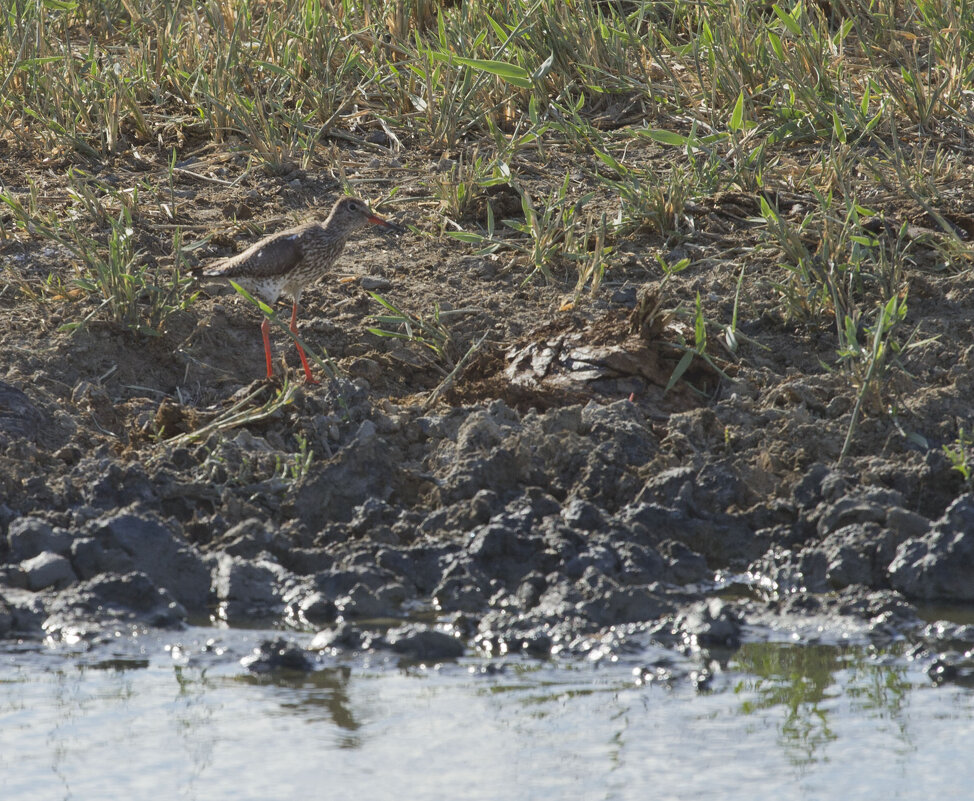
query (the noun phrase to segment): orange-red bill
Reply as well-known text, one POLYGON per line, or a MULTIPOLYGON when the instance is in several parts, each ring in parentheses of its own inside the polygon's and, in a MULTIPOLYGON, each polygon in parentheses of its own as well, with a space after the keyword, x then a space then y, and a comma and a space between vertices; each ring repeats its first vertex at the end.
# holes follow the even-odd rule
POLYGON ((391 229, 395 231, 401 232, 405 230, 401 226, 397 225, 375 215, 372 215, 367 218, 370 223, 391 229))

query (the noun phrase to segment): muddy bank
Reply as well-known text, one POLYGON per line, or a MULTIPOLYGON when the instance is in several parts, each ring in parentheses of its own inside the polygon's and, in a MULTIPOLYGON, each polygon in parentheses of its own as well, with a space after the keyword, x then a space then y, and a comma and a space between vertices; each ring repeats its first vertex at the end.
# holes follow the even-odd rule
MULTIPOLYGON (((305 293, 300 332, 309 352, 325 356, 339 377, 315 386, 252 381, 265 370, 257 311, 227 287, 198 285, 193 301, 170 315, 155 337, 100 319, 91 299, 38 296, 38 275, 64 275, 66 255, 29 238, 0 244, 0 254, 23 267, 0 297, 9 324, 0 335, 6 358, 0 387, 0 636, 90 638, 119 625, 179 626, 187 620, 299 629, 327 650, 450 659, 460 647, 482 653, 575 657, 657 645, 690 653, 733 646, 769 625, 882 640, 909 636, 921 653, 951 652, 941 676, 963 675, 966 647, 924 624, 916 609, 932 603, 970 603, 974 496, 956 461, 970 458, 957 431, 969 409, 972 316, 965 276, 911 266, 910 316, 924 337, 867 397, 853 426, 859 387, 836 363, 834 333, 795 324, 782 309, 761 228, 743 214, 728 220, 703 206, 695 212, 696 238, 675 245, 648 231, 624 239, 598 293, 572 297, 565 274, 533 282, 494 255, 476 255, 438 234, 437 212, 416 201, 408 212, 415 229, 394 242, 369 235, 350 243, 335 276, 305 293), (706 328, 738 318, 733 350, 714 333, 694 351, 693 298, 706 328), (388 312, 375 293, 424 323, 425 340, 375 315, 388 312), (743 257, 750 281, 738 285, 743 257), (61 325, 84 318, 70 333, 61 325)), ((329 204, 334 188, 310 172, 278 177, 249 173, 240 188, 207 187, 193 207, 200 214, 255 192, 254 213, 279 225, 329 204)), ((212 238, 185 256, 205 264, 252 243, 254 234, 210 215, 212 238)), ((432 162, 420 149, 400 166, 405 198, 421 198, 432 162)), ((293 379, 300 375, 292 342, 274 329, 275 372, 293 379)), ((355 173, 362 182, 389 174, 381 158, 355 173)), ((165 261, 169 244, 146 240, 147 251, 165 261)), ((891 220, 906 219, 908 210, 890 207, 891 220)))
MULTIPOLYGON (((712 446, 728 422, 753 412, 747 395, 732 392, 712 407, 673 414, 664 429, 639 401, 603 399, 546 409, 517 411, 502 400, 448 409, 374 401, 361 382, 339 381, 322 388, 301 388, 277 416, 252 427, 174 446, 160 441, 149 459, 132 459, 105 444, 85 453, 57 428, 58 414, 8 384, 4 423, 7 473, 0 552, 0 636, 7 638, 93 639, 117 627, 175 627, 200 618, 233 625, 261 624, 318 633, 310 648, 335 652, 383 651, 423 662, 450 659, 469 649, 488 655, 526 653, 536 657, 610 655, 656 644, 689 654, 731 649, 760 628, 792 626, 810 639, 856 637, 884 644, 906 636, 931 658, 939 680, 965 676, 972 636, 951 624, 924 625, 916 604, 971 601, 974 564, 974 495, 937 496, 954 479, 943 456, 915 453, 871 464, 883 487, 843 470, 815 463, 784 493, 764 498, 752 465, 712 446), (322 457, 297 471, 291 444, 297 427, 322 457), (676 438, 688 459, 671 467, 668 451, 676 438)), ((252 661, 256 670, 306 664, 294 645, 268 643, 252 661)))

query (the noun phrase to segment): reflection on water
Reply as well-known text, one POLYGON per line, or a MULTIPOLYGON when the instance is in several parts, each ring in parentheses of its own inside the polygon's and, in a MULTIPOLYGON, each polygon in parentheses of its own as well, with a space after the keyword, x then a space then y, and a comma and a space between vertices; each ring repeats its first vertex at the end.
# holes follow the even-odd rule
POLYGON ((735 654, 733 668, 744 673, 733 690, 743 698, 739 710, 745 715, 780 707, 779 741, 783 753, 796 768, 803 768, 821 760, 826 745, 838 739, 831 719, 840 709, 854 715, 879 711, 885 717, 898 718, 902 713, 903 701, 911 686, 905 665, 867 659, 865 650, 818 645, 799 646, 776 643, 747 643, 735 654))
MULTIPOLYGON (((317 671, 308 676, 292 677, 282 676, 275 679, 274 684, 295 690, 294 696, 280 702, 282 711, 296 714, 307 723, 328 722, 346 731, 345 735, 339 738, 337 745, 343 748, 353 748, 361 746, 361 740, 353 733, 362 726, 356 719, 348 693, 348 685, 352 674, 351 667, 341 666, 336 668, 317 671)), ((237 677, 237 681, 253 685, 264 685, 268 683, 268 678, 259 678, 248 674, 237 677)))
MULTIPOLYGON (((968 745, 974 732, 974 694, 958 687, 931 688, 919 667, 865 649, 771 643, 747 644, 728 658, 714 692, 697 694, 687 684, 638 686, 630 665, 557 665, 511 661, 500 671, 484 671, 474 662, 427 670, 332 666, 312 674, 256 678, 242 673, 235 659, 172 659, 161 641, 142 643, 139 654, 106 654, 68 660, 48 652, 0 654, 0 796, 4 799, 273 799, 294 797, 520 799, 751 799, 756 796, 783 799, 965 798, 974 779, 968 745)), ((185 654, 204 650, 190 644, 185 654)))

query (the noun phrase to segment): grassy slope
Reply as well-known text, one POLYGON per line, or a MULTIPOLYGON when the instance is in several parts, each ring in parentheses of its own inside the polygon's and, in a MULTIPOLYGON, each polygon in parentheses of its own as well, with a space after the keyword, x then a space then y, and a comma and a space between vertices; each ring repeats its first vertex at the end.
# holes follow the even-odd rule
MULTIPOLYGON (((702 208, 729 209, 754 235, 709 263, 735 288, 732 314, 690 298, 666 310, 689 321, 684 366, 698 356, 726 365, 760 351, 760 341, 743 350, 745 323, 770 309, 801 339, 828 336, 833 357, 826 367, 845 372, 857 390, 844 453, 864 415, 890 413, 894 378, 926 333, 911 311, 911 283, 925 274, 968 270, 972 221, 962 213, 971 173, 968 150, 974 11, 967 3, 846 0, 829 3, 635 2, 568 0, 499 3, 369 2, 135 2, 50 0, 25 7, 2 3, 0 135, 13 158, 0 172, 0 240, 45 241, 72 253, 71 269, 38 278, 7 264, 7 283, 39 304, 73 298, 67 326, 99 315, 150 335, 164 327, 168 315, 195 302, 182 265, 200 245, 170 178, 215 151, 245 155, 243 170, 284 176, 296 167, 328 174, 347 185, 340 148, 350 143, 380 155, 417 151, 436 164, 422 197, 400 197, 394 183, 385 187, 385 203, 424 209, 416 224, 431 237, 451 237, 475 252, 507 254, 526 279, 547 283, 580 304, 614 274, 632 242, 660 254, 662 275, 687 267, 685 246, 707 240, 694 226, 702 208), (102 177, 111 164, 147 158, 166 161, 170 180, 121 183, 102 177)), ((961 430, 953 453, 966 466, 966 442, 961 430)), ((204 176, 213 182, 240 180, 216 170, 204 176)))

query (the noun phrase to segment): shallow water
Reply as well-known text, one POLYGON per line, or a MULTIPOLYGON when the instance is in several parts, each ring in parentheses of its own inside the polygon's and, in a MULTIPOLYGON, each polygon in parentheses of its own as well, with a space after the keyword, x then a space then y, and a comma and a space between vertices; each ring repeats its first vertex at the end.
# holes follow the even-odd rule
POLYGON ((326 798, 397 799, 833 799, 965 799, 974 785, 974 692, 951 686, 932 687, 921 666, 865 648, 763 643, 746 644, 731 657, 709 692, 696 692, 686 680, 671 686, 636 683, 630 663, 556 665, 533 662, 468 661, 435 669, 356 663, 273 680, 249 677, 236 661, 254 635, 201 629, 180 633, 182 652, 165 647, 176 640, 150 636, 123 646, 71 654, 33 647, 0 655, 0 795, 5 801, 61 799, 239 799, 326 798), (215 635, 228 652, 200 652, 204 642, 215 635))

